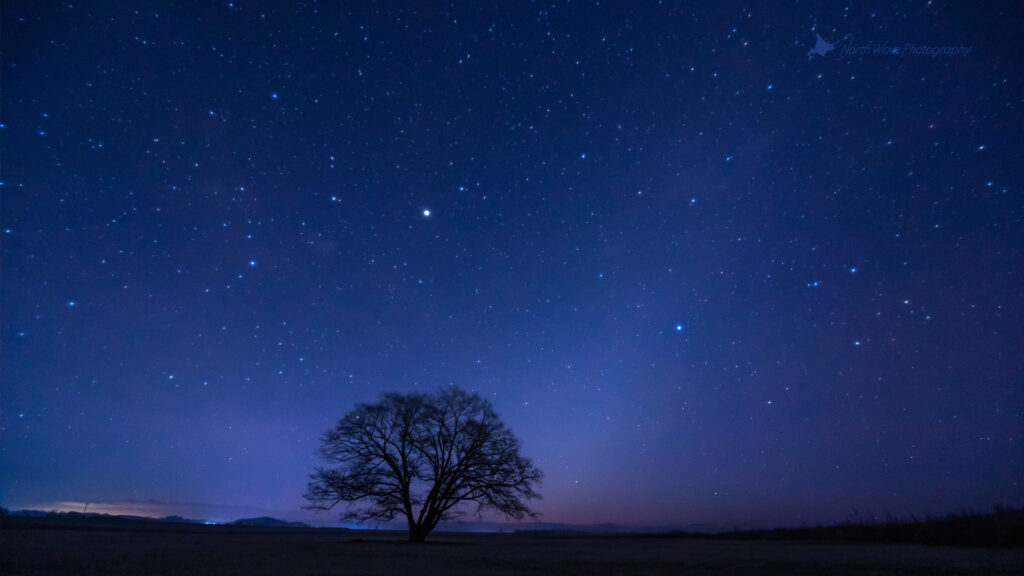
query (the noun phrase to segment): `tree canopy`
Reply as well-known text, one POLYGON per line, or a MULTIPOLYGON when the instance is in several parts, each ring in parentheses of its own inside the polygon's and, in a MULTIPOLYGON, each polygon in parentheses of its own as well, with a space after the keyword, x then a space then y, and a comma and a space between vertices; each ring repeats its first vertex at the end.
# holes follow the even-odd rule
POLYGON ((342 518, 364 521, 385 521, 404 516, 408 522, 409 542, 421 542, 442 521, 460 518, 474 503, 478 511, 491 510, 515 519, 537 516, 526 504, 526 500, 540 497, 537 491, 543 475, 520 451, 520 442, 498 417, 490 403, 478 395, 451 386, 435 393, 383 394, 377 403, 359 404, 324 435, 317 455, 329 466, 316 468, 311 475, 305 496, 311 509, 329 510, 342 503, 348 506, 342 518))

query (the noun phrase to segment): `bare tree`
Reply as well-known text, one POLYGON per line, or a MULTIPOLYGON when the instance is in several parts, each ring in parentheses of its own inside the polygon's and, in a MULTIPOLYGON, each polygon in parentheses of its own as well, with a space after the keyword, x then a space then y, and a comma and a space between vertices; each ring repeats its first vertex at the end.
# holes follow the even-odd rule
POLYGON ((318 467, 311 476, 305 496, 311 509, 328 510, 343 502, 350 506, 341 518, 365 521, 384 521, 403 516, 408 520, 409 542, 422 542, 440 521, 456 519, 466 512, 466 504, 475 503, 478 511, 491 510, 516 519, 537 516, 523 501, 540 497, 536 490, 542 479, 542 472, 520 453, 520 443, 500 420, 489 402, 456 386, 431 394, 383 394, 376 404, 359 404, 332 429, 325 433, 318 453, 322 460, 337 467, 318 467), (353 507, 355 502, 366 502, 365 507, 353 507))

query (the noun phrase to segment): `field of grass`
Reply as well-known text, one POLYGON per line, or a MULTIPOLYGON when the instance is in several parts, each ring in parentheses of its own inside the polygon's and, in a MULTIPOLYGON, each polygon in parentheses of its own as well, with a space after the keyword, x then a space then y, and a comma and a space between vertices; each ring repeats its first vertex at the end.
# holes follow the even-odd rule
POLYGON ((1024 574, 1024 549, 1003 549, 946 547, 891 544, 783 541, 731 541, 676 537, 604 536, 557 537, 519 534, 435 534, 428 544, 411 545, 403 542, 403 533, 349 532, 326 529, 269 530, 224 529, 198 526, 174 530, 119 530, 73 527, 55 528, 8 525, 0 529, 0 574, 90 574, 115 576, 125 574, 233 574, 412 575, 612 574, 619 575, 650 574, 825 575, 954 574, 997 575, 1024 574))

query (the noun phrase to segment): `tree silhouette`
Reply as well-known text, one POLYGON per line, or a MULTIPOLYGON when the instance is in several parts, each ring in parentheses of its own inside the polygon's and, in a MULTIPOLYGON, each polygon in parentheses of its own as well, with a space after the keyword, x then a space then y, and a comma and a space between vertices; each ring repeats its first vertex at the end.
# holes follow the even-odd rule
POLYGON ((335 467, 319 467, 311 474, 305 497, 310 503, 307 508, 328 511, 343 502, 350 506, 341 518, 365 521, 381 521, 403 516, 408 520, 409 542, 422 542, 440 521, 455 519, 466 513, 464 504, 475 503, 478 511, 493 510, 512 518, 537 517, 523 501, 540 496, 536 491, 542 479, 542 472, 520 453, 520 443, 498 417, 492 406, 477 394, 451 387, 432 394, 409 394, 385 393, 375 404, 360 404, 324 435, 318 453, 321 459, 335 467), (355 502, 366 502, 366 507, 352 507, 355 502))

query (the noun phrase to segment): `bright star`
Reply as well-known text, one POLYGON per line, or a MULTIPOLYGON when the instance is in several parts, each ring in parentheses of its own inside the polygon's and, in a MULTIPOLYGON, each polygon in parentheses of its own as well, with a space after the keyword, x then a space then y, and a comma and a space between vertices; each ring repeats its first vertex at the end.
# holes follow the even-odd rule
POLYGON ((677 332, 681 332, 684 330, 684 326, 681 324, 676 324, 675 327, 675 331, 677 332))
POLYGON ((431 211, 429 209, 425 209, 421 212, 424 217, 428 217, 431 215, 431 211))

